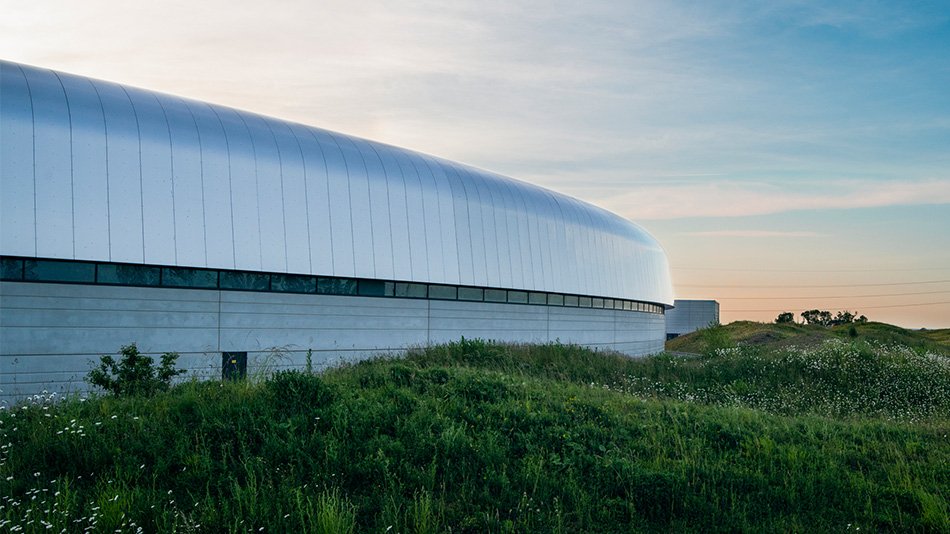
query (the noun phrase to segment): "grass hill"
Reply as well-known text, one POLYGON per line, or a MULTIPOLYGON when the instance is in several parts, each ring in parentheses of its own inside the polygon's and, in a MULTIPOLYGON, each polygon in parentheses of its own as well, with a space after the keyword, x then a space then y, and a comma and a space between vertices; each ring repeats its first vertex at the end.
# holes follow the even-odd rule
MULTIPOLYGON (((762 323, 749 321, 739 321, 721 326, 721 331, 716 333, 720 339, 724 337, 726 342, 741 345, 757 346, 767 349, 779 349, 793 346, 798 347, 815 347, 830 339, 864 341, 886 344, 895 344, 942 354, 950 354, 950 329, 928 330, 910 330, 884 323, 874 322, 853 325, 857 337, 852 338, 849 331, 852 325, 843 325, 832 327, 813 325, 762 323)), ((709 331, 702 330, 675 338, 667 343, 667 349, 673 351, 699 353, 704 351, 708 344, 709 331)))
POLYGON ((858 531, 943 532, 950 530, 950 359, 902 347, 836 340, 804 349, 727 348, 709 356, 628 358, 565 345, 511 346, 468 340, 417 351, 405 358, 381 358, 316 374, 289 372, 240 383, 188 382, 152 397, 77 399, 53 403, 39 401, 0 412, 0 531, 102 531, 221 532, 615 532, 858 531))

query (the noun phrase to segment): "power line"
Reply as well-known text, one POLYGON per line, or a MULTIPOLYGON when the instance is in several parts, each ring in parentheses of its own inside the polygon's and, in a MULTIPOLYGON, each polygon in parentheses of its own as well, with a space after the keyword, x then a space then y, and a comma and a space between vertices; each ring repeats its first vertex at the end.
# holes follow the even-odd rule
POLYGON ((836 299, 859 298, 884 297, 920 295, 937 294, 948 294, 950 291, 927 291, 923 292, 894 293, 882 294, 849 295, 839 296, 781 296, 759 297, 730 297, 724 296, 716 298, 723 300, 790 300, 813 299, 836 299))
POLYGON ((788 273, 850 273, 873 272, 909 272, 950 270, 950 268, 946 267, 908 268, 887 268, 865 269, 828 269, 824 270, 816 269, 766 269, 744 268, 718 268, 696 267, 672 267, 672 270, 683 271, 702 271, 725 272, 765 272, 788 273))
POLYGON ((892 286, 917 285, 945 283, 950 282, 950 280, 932 280, 928 281, 886 283, 864 284, 813 285, 790 285, 786 286, 776 285, 727 285, 703 284, 699 285, 693 284, 675 284, 676 287, 701 288, 717 289, 720 288, 758 288, 781 289, 825 288, 875 287, 892 286))
MULTIPOLYGON (((901 307, 915 307, 935 305, 950 304, 950 301, 943 301, 939 302, 919 303, 907 304, 872 306, 864 306, 860 307, 861 310, 866 309, 898 308, 901 307)), ((788 311, 787 309, 724 309, 723 312, 783 312, 788 311)))

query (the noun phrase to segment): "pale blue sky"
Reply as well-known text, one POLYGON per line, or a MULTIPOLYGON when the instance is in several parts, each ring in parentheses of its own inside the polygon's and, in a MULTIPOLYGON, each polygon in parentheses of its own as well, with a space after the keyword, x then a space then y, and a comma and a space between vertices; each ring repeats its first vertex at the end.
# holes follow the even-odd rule
POLYGON ((950 280, 950 2, 494 2, 226 1, 136 3, 2 0, 0 54, 3 58, 216 102, 391 143, 461 161, 572 194, 641 223, 661 240, 670 256, 678 296, 719 298, 725 320, 774 318, 773 309, 847 308, 905 326, 950 327, 950 304, 881 308, 887 306, 950 301, 950 283, 805 289, 786 286, 874 284, 950 280), (872 294, 892 296, 795 300, 792 296, 842 296, 872 294), (745 284, 772 288, 733 288, 745 284))

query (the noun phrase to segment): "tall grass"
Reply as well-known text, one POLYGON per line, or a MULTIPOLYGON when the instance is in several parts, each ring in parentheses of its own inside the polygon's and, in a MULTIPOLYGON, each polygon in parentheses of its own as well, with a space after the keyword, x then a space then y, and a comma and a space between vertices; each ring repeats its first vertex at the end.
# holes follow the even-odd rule
POLYGON ((266 380, 240 383, 190 382, 150 398, 98 398, 51 403, 40 400, 0 413, 0 531, 96 531, 311 532, 766 531, 947 531, 950 493, 950 370, 945 359, 893 347, 835 344, 810 351, 763 353, 723 350, 704 358, 682 359, 660 356, 636 360, 564 345, 505 346, 469 340, 415 352, 404 359, 379 359, 318 374, 281 372, 266 380))

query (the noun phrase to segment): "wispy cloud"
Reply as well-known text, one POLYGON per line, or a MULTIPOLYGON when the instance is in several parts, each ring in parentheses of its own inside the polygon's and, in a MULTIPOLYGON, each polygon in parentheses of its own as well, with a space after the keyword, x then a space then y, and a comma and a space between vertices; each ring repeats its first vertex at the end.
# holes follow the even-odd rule
POLYGON ((726 237, 749 238, 764 238, 787 237, 795 238, 816 237, 820 237, 828 235, 815 232, 805 231, 778 231, 756 230, 716 230, 712 231, 683 232, 680 235, 699 237, 726 237))
POLYGON ((594 201, 611 210, 633 219, 670 219, 692 217, 735 217, 770 214, 803 210, 864 208, 903 205, 950 204, 950 178, 919 181, 892 181, 846 180, 824 182, 778 183, 719 181, 640 186, 630 183, 625 191, 614 191, 612 195, 592 197, 594 201))

